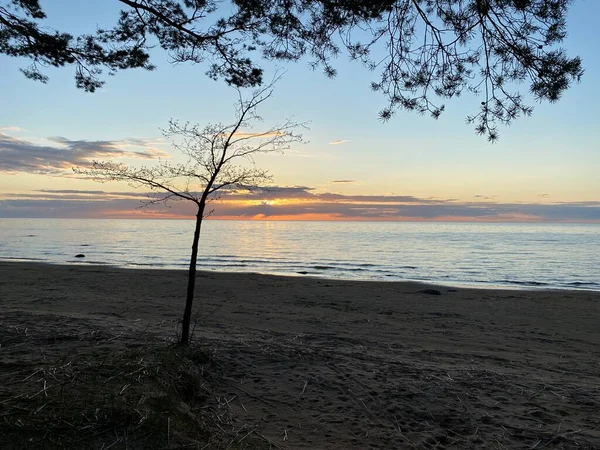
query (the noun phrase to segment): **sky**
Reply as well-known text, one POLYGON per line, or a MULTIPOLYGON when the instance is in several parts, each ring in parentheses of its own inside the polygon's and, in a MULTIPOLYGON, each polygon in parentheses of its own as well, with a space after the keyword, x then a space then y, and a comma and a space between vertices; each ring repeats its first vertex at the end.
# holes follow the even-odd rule
MULTIPOLYGON (((534 116, 517 120, 511 127, 500 127, 500 140, 492 145, 465 123, 465 117, 477 111, 481 99, 469 95, 446 102, 446 110, 438 120, 400 110, 388 123, 378 121, 378 112, 387 104, 384 97, 368 88, 377 75, 342 56, 333 62, 338 74, 333 80, 309 68, 307 60, 285 65, 282 79, 276 85, 273 97, 259 109, 265 127, 291 116, 310 125, 303 133, 306 143, 293 145, 285 154, 263 155, 255 161, 273 175, 273 185, 268 190, 226 195, 212 205, 214 218, 276 220, 470 221, 495 222, 600 222, 600 133, 597 122, 600 115, 600 54, 595 43, 600 42, 600 29, 597 25, 600 3, 594 0, 576 0, 568 17, 569 35, 564 44, 570 55, 581 55, 586 72, 580 84, 574 84, 557 104, 535 104, 534 116)), ((155 71, 129 70, 107 78, 105 87, 91 95, 75 88, 72 68, 47 69, 48 85, 26 79, 17 69, 28 66, 27 61, 0 55, 0 217, 186 218, 194 215, 192 206, 179 201, 162 208, 139 209, 146 192, 120 183, 99 183, 73 175, 71 167, 84 166, 94 159, 151 165, 158 159, 178 161, 179 157, 161 133, 171 118, 202 124, 231 121, 237 93, 222 81, 214 81, 205 76, 206 66, 185 64, 171 65, 163 52, 154 53, 155 71)), ((80 34, 113 23, 119 10, 117 2, 82 2, 68 0, 43 3, 49 25, 80 34)), ((264 63, 267 79, 281 67, 264 63)))

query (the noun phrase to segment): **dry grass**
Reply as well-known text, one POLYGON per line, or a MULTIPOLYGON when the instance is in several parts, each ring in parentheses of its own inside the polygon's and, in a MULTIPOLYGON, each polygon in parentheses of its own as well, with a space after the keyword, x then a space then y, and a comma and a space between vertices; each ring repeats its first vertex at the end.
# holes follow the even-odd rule
MULTIPOLYGON (((32 365, 21 365, 21 370, 8 371, 7 368, 19 368, 18 364, 0 364, 0 403, 0 439, 2 449, 114 449, 255 449, 265 442, 251 427, 234 428, 228 413, 226 401, 215 395, 221 373, 209 350, 197 348, 183 348, 150 339, 143 343, 132 344, 133 339, 121 340, 122 335, 111 336, 105 332, 89 333, 96 344, 111 342, 110 346, 93 345, 80 348, 80 353, 52 361, 47 358, 35 358, 32 365)), ((32 350, 39 342, 40 336, 14 327, 2 327, 2 349, 17 346, 32 350)))

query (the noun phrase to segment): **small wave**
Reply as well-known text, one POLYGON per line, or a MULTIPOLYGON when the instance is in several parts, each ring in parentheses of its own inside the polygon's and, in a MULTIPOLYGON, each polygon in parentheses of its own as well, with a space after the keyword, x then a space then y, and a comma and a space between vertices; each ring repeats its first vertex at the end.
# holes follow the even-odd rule
POLYGON ((281 263, 286 261, 278 259, 239 259, 241 260, 236 260, 237 262, 249 264, 276 264, 281 263))
POLYGON ((113 264, 105 261, 84 260, 71 260, 68 262, 76 262, 81 264, 100 265, 111 265, 113 264))
POLYGON ((0 258, 0 259, 4 260, 19 261, 44 261, 46 260, 42 258, 26 257, 20 257, 8 256, 4 256, 0 258))
POLYGON ((508 280, 502 280, 499 282, 504 283, 527 286, 548 286, 551 284, 544 282, 532 281, 528 281, 508 280))
POLYGON ((314 269, 317 270, 336 270, 337 268, 332 266, 316 265, 311 267, 314 269))
POLYGON ((158 263, 128 263, 127 266, 137 266, 144 267, 153 266, 162 267, 167 265, 168 264, 158 263))
POLYGON ((229 263, 213 264, 215 263, 209 264, 199 263, 198 266, 201 267, 219 268, 230 267, 248 267, 248 264, 240 263, 229 263))
POLYGON ((276 264, 289 261, 274 258, 272 259, 255 259, 241 258, 233 256, 227 258, 223 257, 215 256, 208 257, 199 257, 197 261, 201 261, 206 264, 236 262, 234 263, 255 264, 276 264))
POLYGON ((359 267, 363 268, 370 267, 375 267, 379 266, 377 264, 367 263, 355 263, 351 261, 345 262, 334 261, 326 260, 320 260, 319 262, 326 263, 323 265, 328 265, 338 267, 359 267))
POLYGON ((570 286, 600 286, 600 283, 592 282, 567 282, 569 283, 564 283, 565 285, 570 286))

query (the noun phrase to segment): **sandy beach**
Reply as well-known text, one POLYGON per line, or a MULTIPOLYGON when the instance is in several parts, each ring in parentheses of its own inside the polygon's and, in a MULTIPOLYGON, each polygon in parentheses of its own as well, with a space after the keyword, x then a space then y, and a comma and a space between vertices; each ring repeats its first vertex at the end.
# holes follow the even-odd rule
MULTIPOLYGON (((69 266, 0 262, 0 448, 61 448, 55 434, 73 427, 82 439, 73 448, 135 449, 140 448, 412 449, 600 449, 600 292, 489 290, 420 285, 415 283, 336 281, 311 278, 211 272, 199 273, 195 304, 197 324, 193 335, 194 347, 205 353, 193 369, 205 381, 177 407, 193 421, 204 414, 208 433, 191 437, 168 417, 158 417, 156 423, 164 425, 166 443, 135 435, 132 422, 144 423, 150 399, 136 397, 140 419, 112 422, 111 428, 94 425, 90 413, 81 413, 89 425, 60 418, 58 404, 66 404, 67 388, 82 380, 85 367, 93 367, 98 375, 119 354, 152 346, 166 349, 175 339, 184 301, 186 275, 185 271, 129 270, 96 266, 69 266), (49 429, 40 425, 50 417, 62 426, 49 429), (211 440, 210 429, 220 432, 219 440, 211 440)), ((150 356, 137 356, 129 370, 109 372, 97 385, 108 386, 121 375, 127 380, 114 387, 116 399, 148 388, 140 374, 160 373, 144 363, 150 356)))

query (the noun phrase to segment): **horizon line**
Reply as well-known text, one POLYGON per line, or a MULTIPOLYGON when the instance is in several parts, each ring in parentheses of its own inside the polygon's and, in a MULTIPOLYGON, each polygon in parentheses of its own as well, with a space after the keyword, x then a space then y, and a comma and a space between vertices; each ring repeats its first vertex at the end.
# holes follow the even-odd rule
MULTIPOLYGON (((337 222, 354 223, 358 222, 363 223, 451 223, 458 224, 462 223, 469 224, 519 224, 542 225, 546 224, 563 225, 600 225, 600 220, 562 220, 558 221, 536 220, 466 220, 423 219, 421 218, 399 219, 381 219, 347 218, 325 219, 277 218, 263 218, 221 217, 206 217, 202 221, 217 221, 232 222, 236 221, 247 222, 337 222)), ((15 216, 13 217, 0 217, 0 220, 179 220, 195 221, 195 217, 169 216, 171 217, 162 216, 150 217, 146 216, 114 217, 30 217, 26 216, 22 217, 15 216)))

